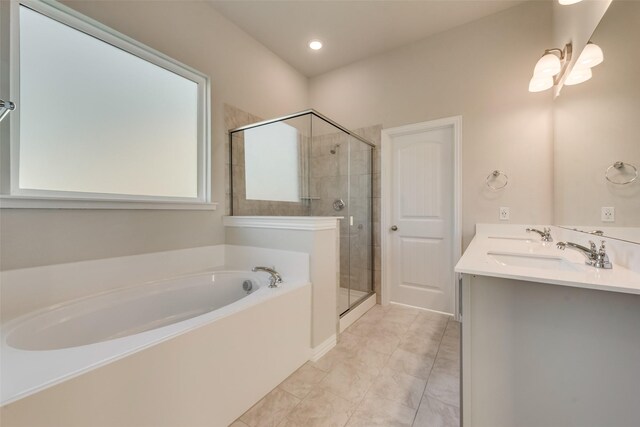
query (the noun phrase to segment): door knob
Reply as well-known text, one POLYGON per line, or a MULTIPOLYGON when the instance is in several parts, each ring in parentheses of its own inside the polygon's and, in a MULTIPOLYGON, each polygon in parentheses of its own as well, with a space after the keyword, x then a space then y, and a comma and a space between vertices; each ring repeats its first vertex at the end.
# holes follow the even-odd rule
POLYGON ((395 225, 394 225, 389 228, 393 231, 397 231, 398 229, 399 228, 395 225))

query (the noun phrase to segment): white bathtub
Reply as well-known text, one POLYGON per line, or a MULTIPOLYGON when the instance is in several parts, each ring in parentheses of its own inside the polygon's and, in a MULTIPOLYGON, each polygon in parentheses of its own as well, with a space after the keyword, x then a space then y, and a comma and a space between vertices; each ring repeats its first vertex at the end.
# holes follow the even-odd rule
MULTIPOLYGON (((190 368, 195 371, 193 390, 204 386, 196 376, 209 377, 211 381, 209 393, 217 397, 217 409, 206 417, 216 425, 222 425, 247 408, 308 358, 310 343, 310 283, 285 281, 279 288, 268 288, 267 274, 238 271, 212 271, 116 290, 58 305, 19 317, 2 326, 1 395, 4 422, 14 419, 38 423, 32 416, 55 418, 68 425, 87 423, 88 419, 65 418, 56 404, 47 410, 42 408, 43 401, 55 401, 60 394, 63 401, 81 401, 87 389, 104 394, 106 400, 118 398, 108 388, 112 381, 139 381, 157 381, 158 394, 147 415, 138 407, 135 414, 128 414, 127 419, 140 425, 171 425, 169 420, 178 413, 183 421, 193 414, 193 407, 183 414, 175 407, 165 415, 158 407, 169 392, 163 388, 183 387, 190 368), (266 352, 267 360, 274 360, 273 373, 257 371, 264 368, 258 359, 266 352), (178 377, 165 371, 176 363, 182 368, 178 377), (125 371, 114 380, 114 373, 99 373, 119 369, 125 371), (246 381, 254 382, 255 387, 241 388, 246 381), (205 363, 198 367, 194 361, 201 361, 206 353, 205 363), (163 345, 172 350, 157 350, 163 345)), ((140 398, 150 399, 148 386, 140 398)), ((101 417, 108 419, 112 406, 101 417)), ((124 405, 130 404, 132 396, 128 396, 124 405)), ((207 408, 198 409, 204 416, 207 408)), ((122 418, 111 418, 112 423, 122 418)), ((197 415, 193 423, 198 426, 197 415)))
POLYGON ((201 273, 147 284, 109 292, 41 310, 18 319, 7 325, 6 340, 7 345, 13 348, 32 351, 53 350, 92 344, 145 332, 197 317, 234 303, 267 285, 268 281, 264 273, 240 272, 227 271, 201 273), (245 283, 250 287, 249 291, 244 290, 245 283))

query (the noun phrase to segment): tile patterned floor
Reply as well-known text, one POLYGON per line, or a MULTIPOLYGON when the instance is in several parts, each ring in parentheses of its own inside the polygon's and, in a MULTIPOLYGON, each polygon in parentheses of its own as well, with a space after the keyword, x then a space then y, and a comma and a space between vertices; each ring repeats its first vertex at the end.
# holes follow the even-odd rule
POLYGON ((230 427, 330 427, 353 426, 372 427, 376 426, 459 427, 459 372, 460 358, 459 343, 460 331, 459 324, 446 316, 397 305, 384 307, 377 305, 340 335, 338 345, 318 361, 305 364, 233 423, 230 427))

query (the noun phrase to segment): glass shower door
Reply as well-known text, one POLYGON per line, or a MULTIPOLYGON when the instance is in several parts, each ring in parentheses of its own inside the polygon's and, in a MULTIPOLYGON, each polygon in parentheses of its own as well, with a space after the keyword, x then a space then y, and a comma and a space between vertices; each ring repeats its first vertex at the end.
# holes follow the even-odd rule
POLYGON ((349 309, 357 304, 369 295, 372 291, 373 278, 372 237, 372 149, 369 145, 349 135, 348 188, 348 215, 345 222, 348 228, 349 242, 349 257, 348 261, 349 281, 349 309))

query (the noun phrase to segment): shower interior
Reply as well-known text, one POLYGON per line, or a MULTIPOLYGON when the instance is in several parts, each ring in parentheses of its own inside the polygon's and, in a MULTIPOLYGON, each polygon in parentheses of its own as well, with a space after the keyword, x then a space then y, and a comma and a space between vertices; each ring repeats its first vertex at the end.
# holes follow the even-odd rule
POLYGON ((281 118, 248 125, 229 131, 230 145, 231 214, 241 216, 332 216, 343 217, 340 221, 340 273, 337 306, 339 314, 343 315, 373 293, 372 168, 374 144, 351 132, 314 110, 309 110, 281 118))

